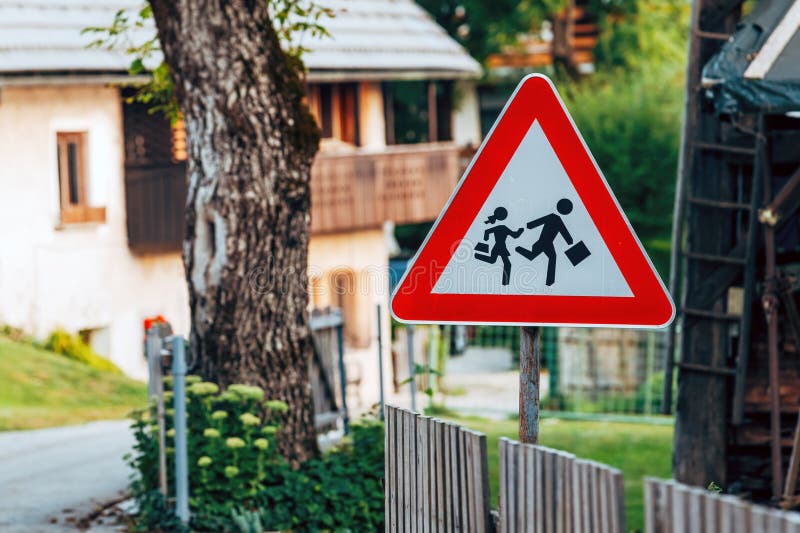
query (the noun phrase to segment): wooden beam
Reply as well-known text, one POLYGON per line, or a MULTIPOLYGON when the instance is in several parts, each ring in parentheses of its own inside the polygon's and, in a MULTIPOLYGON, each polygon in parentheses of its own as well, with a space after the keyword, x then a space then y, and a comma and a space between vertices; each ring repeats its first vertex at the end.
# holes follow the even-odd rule
POLYGON ((791 455, 783 492, 782 507, 786 510, 791 509, 796 503, 796 499, 795 495, 798 473, 800 470, 800 413, 799 413, 794 435, 791 455))
POLYGON ((788 181, 775 196, 771 202, 759 213, 760 222, 770 225, 776 226, 776 229, 780 229, 800 207, 800 168, 799 166, 788 181))
POLYGON ((429 81, 427 88, 428 116, 428 134, 430 143, 438 141, 438 111, 437 106, 436 81, 429 81))
POLYGON ((519 437, 521 442, 529 444, 537 444, 539 431, 539 384, 541 327, 521 327, 520 358, 519 424, 519 437))

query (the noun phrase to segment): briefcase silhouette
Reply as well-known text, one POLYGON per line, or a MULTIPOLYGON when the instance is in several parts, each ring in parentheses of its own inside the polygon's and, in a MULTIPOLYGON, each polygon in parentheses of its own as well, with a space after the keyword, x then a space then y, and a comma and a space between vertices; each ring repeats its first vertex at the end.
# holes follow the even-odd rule
POLYGON ((482 242, 479 243, 475 245, 475 252, 477 253, 481 253, 488 254, 490 250, 489 247, 488 243, 482 242))
POLYGON ((592 254, 582 240, 566 250, 565 254, 571 262, 573 266, 577 266, 579 264, 592 254))

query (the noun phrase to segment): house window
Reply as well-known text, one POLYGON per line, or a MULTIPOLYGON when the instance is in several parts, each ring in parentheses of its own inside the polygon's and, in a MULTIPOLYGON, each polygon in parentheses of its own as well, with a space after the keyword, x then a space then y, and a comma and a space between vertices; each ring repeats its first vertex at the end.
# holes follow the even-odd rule
POLYGON ((453 139, 452 132, 453 98, 453 87, 454 85, 452 81, 444 81, 429 84, 429 102, 432 98, 435 109, 432 113, 436 118, 435 124, 430 125, 436 132, 436 141, 450 141, 453 139))
POLYGON ((384 83, 384 98, 387 144, 409 144, 452 140, 451 123, 453 82, 415 81, 402 81, 384 83))
POLYGON ((88 205, 86 165, 86 132, 58 132, 57 138, 58 176, 59 176, 61 223, 66 224, 85 223, 90 222, 101 223, 105 221, 105 207, 92 207, 88 205))
POLYGON ((354 83, 323 83, 309 86, 308 91, 308 99, 309 109, 319 125, 323 139, 335 139, 350 144, 359 145, 358 118, 358 86, 354 83))

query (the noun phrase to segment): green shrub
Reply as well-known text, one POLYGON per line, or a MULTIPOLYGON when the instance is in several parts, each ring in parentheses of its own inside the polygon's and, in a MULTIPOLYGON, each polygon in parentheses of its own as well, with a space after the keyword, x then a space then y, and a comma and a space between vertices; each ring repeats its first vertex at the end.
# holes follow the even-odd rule
POLYGON ((122 373, 120 369, 110 361, 99 355, 77 335, 71 334, 62 329, 57 329, 49 335, 44 345, 45 349, 55 352, 77 361, 81 362, 99 370, 120 374, 122 373))
MULTIPOLYGON (((191 529, 201 531, 256 531, 291 530, 295 532, 316 531, 374 531, 383 529, 383 424, 375 419, 364 419, 351 425, 352 433, 339 447, 316 459, 310 460, 293 469, 277 451, 277 442, 288 407, 284 402, 265 400, 263 391, 259 387, 232 385, 222 393, 216 385, 190 376, 187 380, 187 432, 191 519, 191 529)), ((132 488, 139 507, 135 527, 140 531, 172 531, 180 529, 171 513, 164 513, 163 499, 158 492, 158 436, 153 405, 148 409, 135 413, 133 427, 136 443, 128 461, 136 473, 132 488)), ((169 498, 173 498, 174 436, 171 405, 172 391, 165 392, 169 489, 169 498)), ((167 388, 171 387, 171 380, 165 380, 167 388)))
POLYGON ((4 336, 11 340, 15 342, 33 345, 34 341, 25 331, 20 328, 15 327, 8 325, 0 325, 0 335, 4 336))

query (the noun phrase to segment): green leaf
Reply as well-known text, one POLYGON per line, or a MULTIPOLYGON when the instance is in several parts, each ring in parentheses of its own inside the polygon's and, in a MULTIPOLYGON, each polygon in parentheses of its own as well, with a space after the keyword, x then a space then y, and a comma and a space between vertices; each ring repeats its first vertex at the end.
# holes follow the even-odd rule
POLYGON ((145 71, 145 67, 143 61, 139 58, 135 58, 131 63, 129 68, 129 72, 131 75, 135 75, 145 71))

